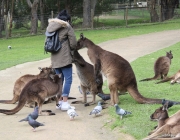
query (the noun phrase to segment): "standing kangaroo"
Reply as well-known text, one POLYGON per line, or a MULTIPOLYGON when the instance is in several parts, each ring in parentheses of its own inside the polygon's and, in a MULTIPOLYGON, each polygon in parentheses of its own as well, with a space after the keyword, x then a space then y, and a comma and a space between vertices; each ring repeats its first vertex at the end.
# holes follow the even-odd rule
MULTIPOLYGON (((77 50, 74 51, 73 59, 73 63, 75 64, 77 72, 78 78, 79 76, 80 84, 83 94, 83 103, 87 103, 87 96, 86 92, 87 90, 90 91, 93 97, 92 102, 91 102, 85 105, 91 105, 95 103, 95 98, 98 93, 103 93, 102 89, 103 81, 102 75, 100 72, 97 76, 98 80, 99 78, 99 82, 98 84, 95 82, 94 73, 93 65, 90 64, 84 60, 82 56, 81 56, 77 50)), ((73 103, 77 102, 75 101, 73 102, 71 103, 73 103)))
POLYGON ((157 59, 154 64, 154 73, 155 73, 154 77, 150 78, 148 78, 140 80, 141 81, 146 81, 155 80, 159 78, 160 77, 162 78, 160 79, 165 79, 169 71, 171 63, 171 59, 173 58, 173 55, 170 49, 170 52, 166 52, 166 56, 162 56, 157 59))
POLYGON ((47 78, 35 79, 31 81, 27 84, 26 84, 21 93, 19 99, 17 106, 13 109, 12 110, 0 109, 0 113, 3 113, 8 115, 12 115, 16 113, 21 110, 27 101, 30 102, 36 102, 39 108, 39 114, 41 114, 42 110, 42 106, 46 98, 51 97, 53 97, 57 95, 61 95, 62 93, 62 82, 61 75, 51 75, 51 77, 52 79, 47 78))
POLYGON ((110 90, 111 102, 112 106, 119 103, 118 92, 119 91, 122 93, 128 91, 131 96, 139 103, 145 103, 152 104, 156 103, 161 104, 162 100, 163 99, 155 99, 143 97, 139 92, 138 89, 135 75, 131 66, 129 62, 120 56, 114 53, 107 51, 96 45, 90 40, 86 38, 81 34, 79 39, 77 43, 77 49, 80 49, 85 47, 88 49, 87 53, 91 61, 94 65, 94 77, 97 83, 98 81, 99 83, 98 76, 101 71, 107 79, 108 83, 108 86, 110 90))
POLYGON ((169 83, 173 84, 176 83, 180 83, 180 70, 177 70, 179 71, 175 74, 169 77, 167 77, 164 79, 156 83, 156 84, 163 83, 168 81, 172 81, 169 83))

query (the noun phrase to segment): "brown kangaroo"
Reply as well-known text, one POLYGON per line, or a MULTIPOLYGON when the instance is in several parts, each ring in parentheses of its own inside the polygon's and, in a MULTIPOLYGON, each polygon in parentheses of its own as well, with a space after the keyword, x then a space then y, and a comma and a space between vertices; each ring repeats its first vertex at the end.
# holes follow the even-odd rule
MULTIPOLYGON (((49 77, 49 75, 54 73, 53 69, 50 67, 46 67, 42 68, 40 67, 38 68, 40 71, 40 73, 36 75, 32 75, 28 74, 24 75, 17 79, 14 85, 13 94, 13 99, 11 100, 0 100, 0 103, 10 104, 14 104, 19 100, 19 96, 20 96, 22 90, 26 84, 30 81, 34 79, 47 78, 49 77)), ((29 108, 30 107, 33 105, 29 104, 29 108)))
POLYGON ((19 99, 17 106, 13 109, 12 110, 0 109, 0 113, 3 113, 8 115, 12 115, 16 113, 21 110, 27 101, 30 102, 36 102, 39 108, 39 114, 41 114, 42 110, 42 106, 46 98, 51 97, 53 97, 57 95, 61 95, 62 93, 62 82, 61 75, 50 75, 52 79, 46 78, 35 79, 31 80, 28 84, 26 84, 21 93, 19 99))
POLYGON ((176 112, 176 113, 169 117, 167 110, 167 103, 161 107, 155 110, 155 112, 149 117, 153 120, 157 120, 158 121, 158 125, 154 131, 150 132, 148 137, 144 138, 144 140, 151 140, 149 139, 156 140, 180 140, 180 111, 176 112), (175 137, 173 138, 169 138, 170 137, 175 137), (166 136, 167 138, 165 138, 166 136))
POLYGON ((155 73, 154 77, 150 78, 148 78, 140 80, 141 81, 146 81, 155 80, 159 78, 160 77, 162 78, 160 79, 165 79, 169 71, 171 63, 171 59, 173 58, 173 55, 170 49, 170 52, 166 52, 166 56, 162 56, 157 59, 154 64, 154 73, 155 73))
POLYGON ((138 90, 136 79, 135 75, 131 66, 129 62, 120 56, 114 53, 107 51, 96 45, 90 40, 86 38, 81 34, 79 39, 77 43, 77 49, 80 49, 85 47, 89 50, 87 52, 89 57, 91 61, 94 65, 94 69, 95 79, 97 83, 98 81, 98 76, 101 71, 107 79, 109 88, 110 89, 111 103, 112 105, 117 104, 119 103, 118 92, 119 91, 122 93, 128 91, 131 96, 139 103, 145 103, 152 104, 156 103, 161 104, 162 100, 163 99, 157 99, 147 98, 141 95, 138 90))
MULTIPOLYGON (((103 93, 102 89, 103 81, 102 75, 100 72, 97 76, 97 77, 99 80, 100 81, 98 85, 96 82, 95 82, 93 65, 90 64, 84 60, 82 56, 81 56, 77 50, 75 50, 74 53, 73 58, 73 62, 75 65, 76 66, 77 74, 79 78, 80 82, 80 86, 82 90, 83 94, 83 103, 87 103, 84 105, 91 105, 95 103, 95 99, 97 94, 99 93, 103 93), (93 97, 92 102, 88 103, 87 102, 87 96, 86 92, 87 90, 90 91, 93 97)), ((75 101, 71 103, 76 103, 76 101, 75 101)))
POLYGON ((180 69, 177 73, 169 77, 167 77, 164 79, 156 83, 156 84, 163 83, 168 81, 172 81, 169 83, 173 84, 176 83, 180 83, 180 69))

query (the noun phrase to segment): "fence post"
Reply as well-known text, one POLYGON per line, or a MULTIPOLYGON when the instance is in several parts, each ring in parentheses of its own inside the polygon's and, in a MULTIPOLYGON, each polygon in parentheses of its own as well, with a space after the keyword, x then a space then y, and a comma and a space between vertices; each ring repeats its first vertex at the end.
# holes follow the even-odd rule
POLYGON ((54 16, 54 14, 52 10, 51 12, 51 18, 55 17, 54 16))
POLYGON ((127 24, 128 16, 128 6, 126 6, 126 17, 125 15, 126 21, 126 28, 128 24, 128 22, 127 24))

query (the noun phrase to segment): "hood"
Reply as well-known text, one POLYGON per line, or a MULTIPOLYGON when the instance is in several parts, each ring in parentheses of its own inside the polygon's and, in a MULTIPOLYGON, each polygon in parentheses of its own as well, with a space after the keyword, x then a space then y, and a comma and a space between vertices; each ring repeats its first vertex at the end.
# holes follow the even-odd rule
POLYGON ((65 21, 55 18, 53 19, 49 19, 48 22, 49 23, 46 31, 49 32, 53 32, 61 28, 68 27, 69 25, 69 23, 65 21))

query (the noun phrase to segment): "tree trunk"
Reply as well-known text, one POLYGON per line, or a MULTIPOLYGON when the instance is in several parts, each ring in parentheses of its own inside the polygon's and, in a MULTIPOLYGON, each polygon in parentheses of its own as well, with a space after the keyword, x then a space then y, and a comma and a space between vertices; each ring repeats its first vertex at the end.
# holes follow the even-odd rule
POLYGON ((179 0, 148 0, 148 6, 151 18, 151 22, 155 22, 167 20, 173 18, 174 14, 174 12, 175 8, 179 6, 179 0), (158 11, 159 9, 159 16, 158 14, 157 10, 158 11))
POLYGON ((2 32, 4 28, 3 29, 4 25, 3 19, 4 17, 4 0, 0 1, 0 11, 3 11, 1 12, 0 13, 0 38, 2 38, 3 37, 2 32))
POLYGON ((159 17, 157 13, 157 7, 156 9, 157 3, 156 5, 156 0, 149 0, 148 3, 148 7, 150 12, 151 22, 155 22, 159 21, 159 17))
POLYGON ((10 17, 9 26, 9 37, 11 37, 12 27, 13 16, 14 6, 14 0, 12 0, 11 7, 10 17))
POLYGON ((94 14, 95 8, 97 1, 98 0, 83 0, 83 27, 86 28, 91 28, 92 26, 94 14))
POLYGON ((43 2, 45 1, 41 0, 40 1, 40 16, 41 26, 41 30, 45 29, 45 25, 44 16, 44 3, 43 2))
POLYGON ((174 14, 174 12, 175 8, 179 6, 179 0, 161 0, 161 4, 162 12, 161 10, 162 14, 162 18, 163 20, 167 20, 173 18, 174 14))
POLYGON ((27 0, 27 2, 29 6, 31 9, 31 29, 30 33, 33 34, 37 34, 37 30, 38 24, 37 25, 38 22, 37 11, 39 0, 34 0, 34 1, 32 4, 30 0, 27 0))

